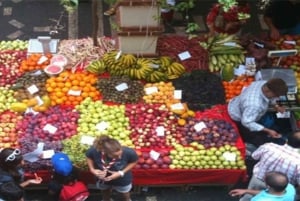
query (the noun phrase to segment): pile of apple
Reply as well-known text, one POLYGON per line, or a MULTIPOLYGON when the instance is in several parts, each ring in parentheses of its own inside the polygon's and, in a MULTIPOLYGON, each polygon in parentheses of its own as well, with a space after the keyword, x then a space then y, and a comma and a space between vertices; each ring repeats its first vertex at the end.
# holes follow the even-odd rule
POLYGON ((171 159, 169 155, 169 151, 167 150, 161 150, 161 149, 158 151, 152 150, 148 151, 144 150, 138 150, 136 151, 139 157, 137 165, 134 167, 137 169, 169 169, 169 165, 171 164, 171 159))
POLYGON ((79 117, 78 112, 74 111, 73 112, 73 108, 54 106, 56 107, 50 107, 46 112, 32 113, 32 112, 24 114, 22 121, 19 121, 17 125, 17 129, 20 139, 31 139, 35 142, 58 141, 69 138, 77 133, 77 121, 79 117))
POLYGON ((18 102, 17 101, 14 97, 14 91, 9 89, 6 87, 1 87, 0 85, 0 112, 2 112, 9 109, 12 103, 18 102))
POLYGON ((239 135, 235 129, 230 122, 224 120, 220 120, 211 118, 195 119, 197 118, 188 118, 186 124, 177 130, 184 136, 180 138, 180 144, 184 145, 188 145, 188 144, 193 142, 197 142, 201 144, 206 148, 215 147, 219 147, 223 146, 227 144, 234 146, 235 145, 239 135))
POLYGON ((166 105, 158 104, 149 104, 139 103, 141 104, 127 105, 126 108, 126 116, 129 118, 131 135, 130 136, 134 144, 136 149, 145 148, 160 148, 164 149, 171 148, 176 141, 177 135, 181 135, 178 127, 176 116, 170 111, 168 109, 166 105))
POLYGON ((68 154, 70 158, 77 166, 82 167, 86 167, 86 162, 83 156, 92 143, 95 138, 100 135, 108 135, 119 141, 122 145, 126 146, 133 147, 132 141, 129 137, 131 132, 127 129, 129 125, 129 121, 125 114, 125 105, 107 105, 100 101, 94 101, 89 96, 74 108, 79 112, 80 116, 78 120, 77 135, 75 135, 70 138, 63 141, 63 151, 68 154), (82 140, 87 138, 92 140, 88 141, 82 140))
POLYGON ((226 145, 219 147, 212 147, 207 149, 202 145, 196 142, 192 142, 189 146, 176 145, 174 149, 170 151, 170 157, 172 161, 170 165, 169 164, 170 169, 246 169, 245 163, 240 151, 237 148, 237 147, 226 144, 226 145))
POLYGON ((21 76, 21 74, 19 70, 20 62, 26 58, 26 51, 20 51, 22 50, 17 51, 11 50, 7 50, 9 51, 1 51, 0 54, 0 86, 10 86, 15 82, 17 78, 21 76))
MULTIPOLYGON (((300 36, 298 35, 284 35, 279 39, 275 41, 272 42, 276 44, 278 50, 283 50, 296 49, 298 50, 298 54, 294 56, 282 57, 280 61, 280 65, 281 67, 290 68, 297 72, 300 72, 300 52, 299 54, 300 48, 300 36)), ((277 64, 279 57, 275 57, 272 61, 273 62, 273 66, 277 66, 277 64)))
POLYGON ((16 39, 18 40, 14 40, 10 41, 12 40, 2 41, 0 43, 0 50, 27 50, 28 46, 28 41, 22 40, 16 39))
POLYGON ((12 112, 8 110, 7 111, 1 112, 0 115, 0 148, 15 147, 19 147, 18 141, 18 137, 16 129, 16 123, 22 119, 22 116, 18 115, 18 113, 12 112))

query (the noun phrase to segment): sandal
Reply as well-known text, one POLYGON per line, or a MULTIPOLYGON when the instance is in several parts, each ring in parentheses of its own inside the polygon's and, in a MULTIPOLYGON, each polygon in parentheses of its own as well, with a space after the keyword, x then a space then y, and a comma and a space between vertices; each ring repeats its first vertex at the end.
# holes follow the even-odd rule
POLYGON ((113 8, 111 8, 103 13, 105 14, 103 15, 109 16, 114 15, 116 13, 116 9, 112 7, 113 8))

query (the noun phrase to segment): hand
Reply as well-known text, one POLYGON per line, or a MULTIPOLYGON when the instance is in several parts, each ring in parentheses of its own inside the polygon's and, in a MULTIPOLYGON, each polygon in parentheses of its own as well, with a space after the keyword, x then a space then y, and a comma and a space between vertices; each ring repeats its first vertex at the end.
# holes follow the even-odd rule
POLYGON ((275 106, 275 110, 278 112, 283 113, 287 110, 286 109, 284 106, 280 106, 276 104, 275 106))
POLYGON ((235 190, 231 190, 229 193, 229 195, 233 196, 233 197, 237 196, 241 196, 245 194, 246 192, 246 190, 244 189, 233 189, 235 190))
POLYGON ((269 130, 268 133, 269 136, 273 138, 281 138, 282 136, 282 135, 273 130, 269 130))
POLYGON ((92 174, 96 176, 96 177, 100 179, 104 179, 107 173, 107 170, 103 170, 95 169, 92 171, 92 174))
POLYGON ((28 183, 33 184, 40 184, 42 182, 42 178, 40 177, 35 177, 37 178, 28 180, 28 183))
POLYGON ((118 178, 121 177, 120 173, 117 171, 107 171, 112 174, 111 175, 104 178, 104 181, 110 181, 118 178))
POLYGON ((270 35, 271 39, 276 40, 278 40, 280 38, 280 34, 278 30, 279 29, 274 28, 272 30, 271 28, 270 35))

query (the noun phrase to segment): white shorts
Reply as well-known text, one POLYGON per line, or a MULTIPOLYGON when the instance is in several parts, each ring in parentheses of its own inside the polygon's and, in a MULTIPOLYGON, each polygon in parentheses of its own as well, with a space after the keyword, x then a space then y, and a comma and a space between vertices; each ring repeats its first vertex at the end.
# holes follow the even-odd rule
POLYGON ((120 193, 125 193, 130 192, 131 188, 132 188, 132 184, 131 184, 124 186, 120 186, 108 185, 104 183, 103 183, 100 181, 99 180, 96 184, 96 187, 101 190, 104 190, 111 189, 115 190, 120 193))

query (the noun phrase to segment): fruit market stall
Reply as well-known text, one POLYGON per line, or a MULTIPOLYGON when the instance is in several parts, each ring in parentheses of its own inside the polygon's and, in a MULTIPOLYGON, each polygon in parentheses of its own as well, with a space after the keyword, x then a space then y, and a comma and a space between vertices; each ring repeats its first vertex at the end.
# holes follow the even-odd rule
MULTIPOLYGON (((1 42, 0 88, 1 92, 0 99, 1 138, 0 147, 19 147, 26 156, 36 153, 43 154, 43 158, 36 156, 26 160, 25 166, 28 178, 36 172, 47 182, 50 177, 51 166, 48 153, 62 151, 68 154, 76 166, 83 168, 82 179, 89 183, 94 183, 93 177, 86 171, 85 152, 96 136, 107 134, 119 140, 123 145, 135 148, 139 156, 139 161, 134 170, 134 185, 209 184, 233 184, 246 177, 245 154, 245 147, 234 124, 230 119, 226 111, 226 102, 241 92, 242 88, 253 81, 253 76, 243 75, 236 76, 233 74, 236 66, 243 63, 245 51, 237 38, 229 35, 222 35, 215 38, 197 37, 192 39, 182 36, 163 36, 158 39, 159 56, 152 58, 138 57, 132 54, 119 52, 114 47, 113 39, 105 37, 99 39, 99 47, 93 47, 91 38, 60 41, 57 54, 43 54, 33 53, 27 56, 26 41, 1 42), (189 57, 182 57, 182 52, 188 53, 189 57), (231 44, 222 46, 223 42, 231 44)), ((299 64, 298 59, 293 59, 293 69, 297 72, 299 64)))

